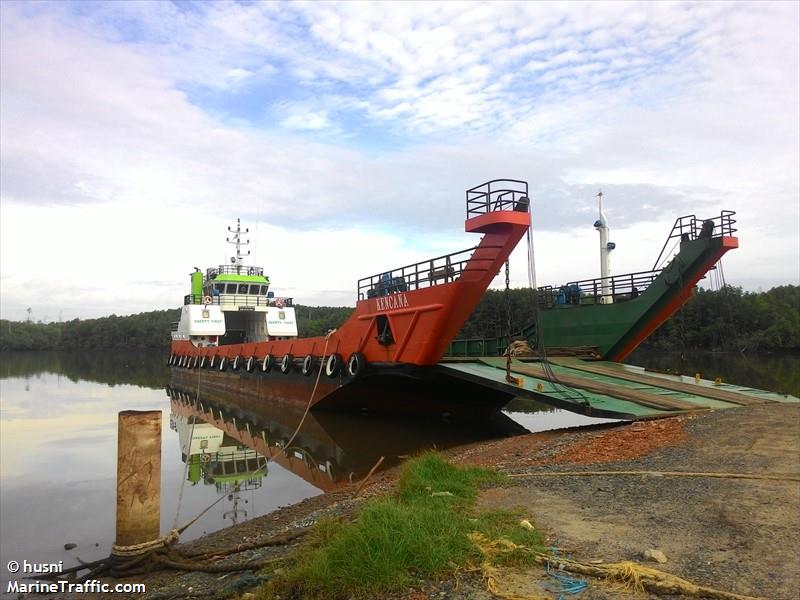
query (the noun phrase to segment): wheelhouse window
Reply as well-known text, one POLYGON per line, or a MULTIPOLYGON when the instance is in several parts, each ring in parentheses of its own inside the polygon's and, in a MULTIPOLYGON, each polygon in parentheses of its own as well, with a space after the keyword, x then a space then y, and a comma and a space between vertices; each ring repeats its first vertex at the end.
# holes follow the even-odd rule
POLYGON ((246 284, 239 284, 238 289, 238 293, 241 294, 247 294, 248 292, 248 285, 246 284))
POLYGON ((265 296, 266 296, 268 291, 268 287, 267 285, 264 285, 260 286, 260 295, 265 296))
POLYGON ((215 289, 218 294, 221 294, 225 292, 225 284, 219 283, 215 283, 213 287, 214 287, 214 291, 215 289))
POLYGON ((256 285, 250 285, 250 289, 249 293, 252 295, 258 295, 262 286, 256 285))
POLYGON ((226 293, 229 294, 236 294, 237 289, 237 285, 233 283, 229 283, 226 287, 226 293))

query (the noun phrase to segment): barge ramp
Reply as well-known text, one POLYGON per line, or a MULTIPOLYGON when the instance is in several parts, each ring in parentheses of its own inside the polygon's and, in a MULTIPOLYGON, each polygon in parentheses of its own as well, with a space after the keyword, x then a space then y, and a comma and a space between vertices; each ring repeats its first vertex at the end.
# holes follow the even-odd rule
POLYGON ((667 417, 682 414, 741 406, 775 403, 799 403, 800 399, 794 396, 750 388, 723 382, 648 371, 640 367, 607 361, 587 360, 569 357, 552 358, 545 362, 539 359, 513 358, 511 362, 511 381, 507 380, 506 357, 482 357, 469 359, 446 358, 437 365, 442 374, 493 391, 533 400, 546 405, 594 417, 636 420, 667 417))

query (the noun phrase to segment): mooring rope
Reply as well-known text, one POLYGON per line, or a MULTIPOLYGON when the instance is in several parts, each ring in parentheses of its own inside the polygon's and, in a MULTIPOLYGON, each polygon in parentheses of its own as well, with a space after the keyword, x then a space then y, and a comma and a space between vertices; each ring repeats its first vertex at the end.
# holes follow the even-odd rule
MULTIPOLYGON (((178 499, 175 516, 173 522, 173 530, 177 529, 184 491, 188 473, 189 465, 191 458, 190 452, 192 443, 195 426, 197 420, 194 416, 192 419, 192 425, 188 441, 187 446, 183 451, 186 457, 184 472, 179 491, 178 499)), ((199 402, 200 396, 200 386, 202 375, 201 371, 198 370, 197 388, 195 401, 199 402)))
POLYGON ((641 470, 643 471, 546 471, 526 473, 514 473, 505 475, 512 478, 541 477, 556 477, 560 476, 569 477, 594 476, 637 476, 666 477, 697 477, 731 479, 800 482, 800 475, 784 474, 760 474, 709 472, 658 471, 657 471, 641 470))
MULTIPOLYGON (((323 352, 316 380, 303 414, 296 428, 290 437, 288 441, 284 444, 284 448, 290 446, 302 427, 308 415, 314 399, 325 363, 330 338, 337 329, 333 329, 326 334, 323 352)), ((238 482, 232 489, 221 495, 193 518, 177 529, 179 534, 196 522, 210 510, 231 493, 238 492, 243 482, 238 482)), ((272 456, 267 456, 264 464, 252 473, 257 474, 267 468, 268 463, 272 460, 272 456)))
MULTIPOLYGON (((138 544, 127 546, 112 545, 112 555, 123 557, 132 557, 147 554, 172 545, 177 542, 181 533, 182 533, 201 518, 210 510, 231 493, 238 492, 243 482, 238 482, 232 489, 222 494, 194 517, 179 527, 174 527, 166 534, 156 539, 138 544)), ((330 338, 337 330, 333 329, 326 334, 323 352, 316 380, 303 414, 296 428, 283 448, 290 446, 300 431, 308 415, 314 399, 325 363, 330 338)), ((253 472, 253 476, 266 469, 268 464, 272 460, 272 456, 266 456, 266 462, 253 472)), ((198 398, 200 381, 198 377, 198 398)), ((180 509, 180 498, 179 500, 178 512, 180 509)))

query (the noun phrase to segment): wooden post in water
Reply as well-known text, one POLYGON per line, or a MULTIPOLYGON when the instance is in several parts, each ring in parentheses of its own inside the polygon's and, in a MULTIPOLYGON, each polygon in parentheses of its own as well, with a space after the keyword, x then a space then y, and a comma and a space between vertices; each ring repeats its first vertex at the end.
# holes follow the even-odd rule
POLYGON ((116 533, 115 546, 130 546, 158 539, 160 534, 161 435, 162 415, 161 411, 123 411, 118 414, 117 492, 116 503, 116 533))

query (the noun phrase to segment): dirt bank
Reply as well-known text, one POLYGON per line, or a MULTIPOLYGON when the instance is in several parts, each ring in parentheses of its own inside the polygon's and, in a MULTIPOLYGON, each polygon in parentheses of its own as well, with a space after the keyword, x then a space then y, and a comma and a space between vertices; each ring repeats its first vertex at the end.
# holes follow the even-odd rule
MULTIPOLYGON (((491 466, 513 476, 507 485, 483 490, 479 502, 483 508, 524 507, 532 522, 548 533, 551 542, 577 559, 598 561, 641 560, 644 550, 659 549, 667 556, 667 563, 654 566, 704 585, 742 594, 787 600, 796 598, 800 583, 800 483, 796 481, 638 475, 541 476, 556 471, 586 472, 603 471, 714 472, 800 476, 800 405, 771 405, 730 409, 691 417, 522 436, 459 448, 448 453, 456 463, 491 466)), ((375 476, 358 499, 349 491, 320 496, 182 546, 181 552, 212 556, 227 548, 301 530, 324 516, 351 516, 363 498, 391 490, 394 470, 375 476)), ((226 574, 158 572, 134 578, 148 583, 147 598, 222 597, 243 592, 259 581, 253 573, 226 574)), ((492 598, 477 573, 448 582, 423 582, 395 598, 492 598)), ((503 573, 502 587, 518 594, 541 594, 548 579, 541 569, 503 573)), ((260 560, 283 556, 296 547, 302 538, 285 544, 250 550, 220 561, 260 560)), ((587 599, 635 597, 593 581, 579 597, 587 599)))

